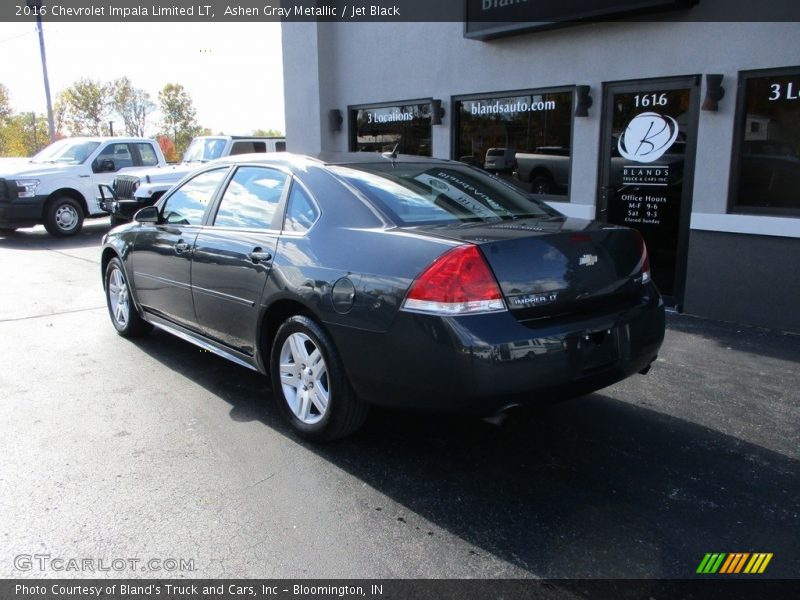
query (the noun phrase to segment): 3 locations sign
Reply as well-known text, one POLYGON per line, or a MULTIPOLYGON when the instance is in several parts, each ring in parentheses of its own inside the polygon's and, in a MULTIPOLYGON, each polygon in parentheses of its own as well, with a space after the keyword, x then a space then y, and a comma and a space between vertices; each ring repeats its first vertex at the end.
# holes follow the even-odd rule
POLYGON ((601 20, 675 9, 687 8, 698 3, 699 0, 466 0, 465 37, 482 40, 529 31, 548 29, 582 21, 601 20))
POLYGON ((396 148, 399 153, 416 155, 431 156, 431 106, 429 102, 362 107, 351 107, 350 112, 352 127, 350 137, 350 151, 379 152, 392 151, 396 148))

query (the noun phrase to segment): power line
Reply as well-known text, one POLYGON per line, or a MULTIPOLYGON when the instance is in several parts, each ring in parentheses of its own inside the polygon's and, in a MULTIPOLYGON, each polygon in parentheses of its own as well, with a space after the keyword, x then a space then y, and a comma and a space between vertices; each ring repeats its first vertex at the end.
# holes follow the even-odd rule
POLYGON ((9 38, 1 39, 0 40, 0 44, 8 42, 31 34, 38 33, 38 28, 32 31, 26 32, 9 38))

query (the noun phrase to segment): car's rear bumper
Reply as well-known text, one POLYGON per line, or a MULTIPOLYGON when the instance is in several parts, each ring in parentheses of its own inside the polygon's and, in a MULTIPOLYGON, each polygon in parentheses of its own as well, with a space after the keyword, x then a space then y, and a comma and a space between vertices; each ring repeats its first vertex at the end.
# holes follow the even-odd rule
POLYGON ((14 199, 10 201, 6 201, 0 202, 0 227, 12 227, 16 228, 33 226, 42 222, 43 208, 47 196, 36 196, 31 198, 14 199))
POLYGON ((638 305, 600 315, 521 322, 508 312, 462 317, 440 317, 400 312, 390 330, 383 334, 333 328, 333 335, 356 393, 371 403, 409 408, 482 414, 491 414, 511 404, 527 404, 588 393, 616 382, 645 369, 656 357, 663 340, 665 323, 663 302, 653 285, 638 305))

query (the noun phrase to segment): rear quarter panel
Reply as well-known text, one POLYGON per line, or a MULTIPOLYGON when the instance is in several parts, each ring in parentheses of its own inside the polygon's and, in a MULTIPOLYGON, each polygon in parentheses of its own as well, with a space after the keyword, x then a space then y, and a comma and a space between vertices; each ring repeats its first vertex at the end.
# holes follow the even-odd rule
POLYGON ((279 240, 271 276, 266 288, 263 304, 268 305, 279 299, 293 298, 310 307, 325 324, 381 332, 389 328, 413 280, 439 256, 458 243, 450 240, 435 239, 397 228, 337 178, 321 169, 312 168, 298 176, 313 195, 321 211, 321 216, 309 232, 303 235, 283 234, 279 240), (350 310, 335 309, 332 299, 332 287, 342 278, 348 278, 355 288, 355 296, 350 310))

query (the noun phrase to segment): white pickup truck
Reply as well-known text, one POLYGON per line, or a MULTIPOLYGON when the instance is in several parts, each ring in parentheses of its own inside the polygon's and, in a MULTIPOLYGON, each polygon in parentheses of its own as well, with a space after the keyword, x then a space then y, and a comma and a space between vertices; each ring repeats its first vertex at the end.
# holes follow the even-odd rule
POLYGON ((570 166, 570 148, 557 146, 542 146, 529 153, 517 152, 516 157, 517 176, 520 181, 530 183, 532 194, 551 194, 566 195, 568 190, 570 166))
POLYGON ((155 167, 126 169, 119 173, 110 187, 103 186, 100 192, 104 198, 101 207, 111 214, 112 226, 132 220, 134 214, 142 208, 153 204, 169 189, 205 162, 232 155, 285 151, 285 139, 281 137, 241 136, 219 136, 202 136, 194 138, 184 154, 182 163, 155 167))
POLYGON ((101 206, 100 184, 110 184, 119 170, 127 167, 146 166, 152 167, 165 166, 166 162, 159 146, 154 140, 141 138, 103 137, 79 137, 60 140, 49 146, 30 159, 3 159, 0 163, 0 230, 9 231, 42 223, 50 234, 56 236, 69 236, 77 234, 81 229, 85 218, 108 216, 101 206))

